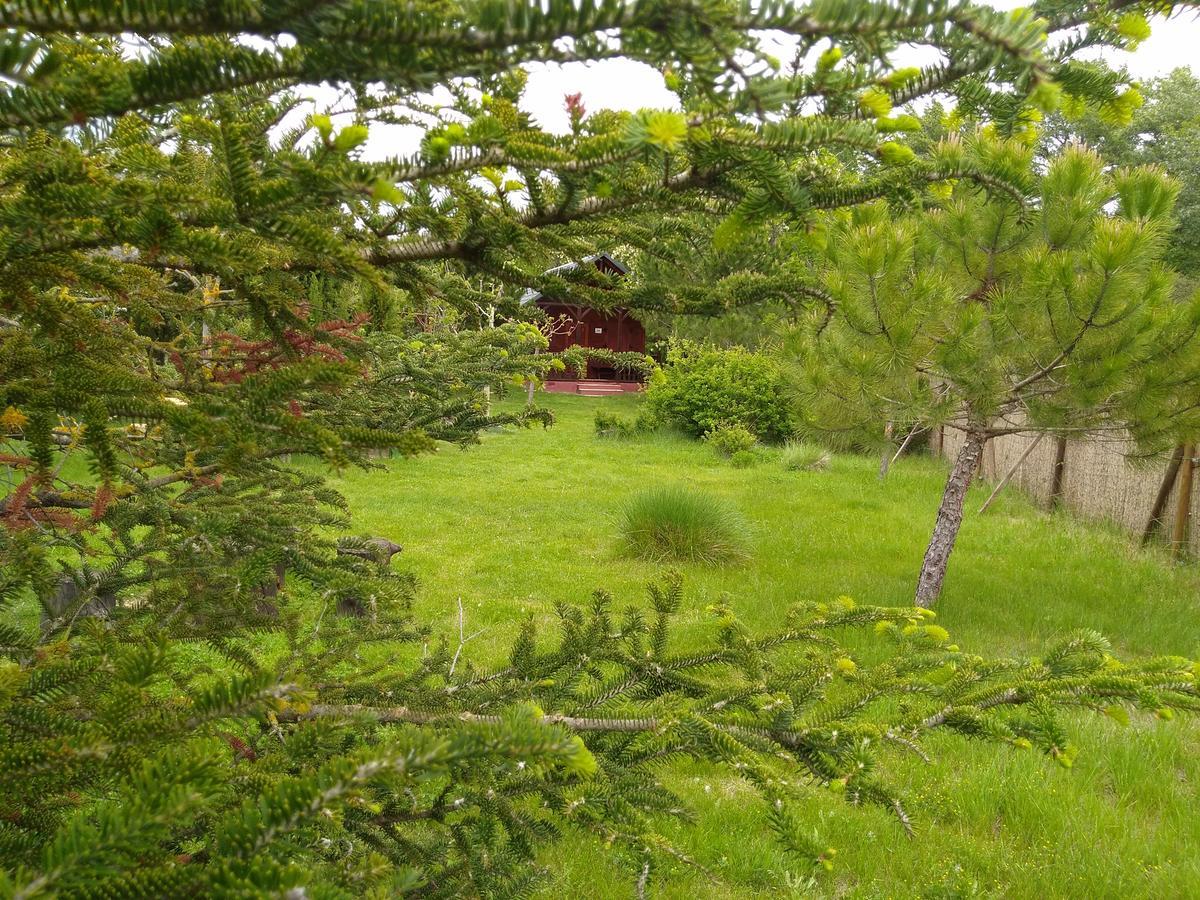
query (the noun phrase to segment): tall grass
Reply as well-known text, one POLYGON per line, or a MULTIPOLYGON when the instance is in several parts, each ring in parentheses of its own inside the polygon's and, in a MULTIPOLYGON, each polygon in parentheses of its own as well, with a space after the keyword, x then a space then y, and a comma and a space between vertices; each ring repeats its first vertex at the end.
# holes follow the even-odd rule
POLYGON ((717 564, 742 560, 750 554, 750 526, 735 509, 717 497, 678 486, 663 486, 649 489, 634 495, 623 507, 621 529, 626 553, 653 561, 675 561, 717 564))
POLYGON ((782 450, 780 459, 784 469, 791 471, 808 471, 824 469, 828 467, 830 460, 830 453, 818 445, 800 441, 789 441, 782 450))

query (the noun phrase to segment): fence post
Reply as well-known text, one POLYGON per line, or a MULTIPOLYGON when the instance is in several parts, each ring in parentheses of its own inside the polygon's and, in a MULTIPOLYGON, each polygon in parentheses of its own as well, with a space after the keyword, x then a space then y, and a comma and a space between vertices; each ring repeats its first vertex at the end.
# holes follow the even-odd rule
POLYGON ((1056 449, 1049 500, 1050 509, 1056 508, 1061 502, 1065 472, 1065 461, 1067 445, 1066 438, 1061 436, 1056 439, 1056 449))
POLYGON ((1175 483, 1185 452, 1185 445, 1177 445, 1174 449, 1165 471, 1142 535, 1141 543, 1143 547, 1149 543, 1158 527, 1162 524, 1163 515, 1172 489, 1175 483))
POLYGON ((1194 464, 1194 444, 1185 444, 1181 465, 1174 526, 1172 538, 1172 554, 1176 559, 1181 555, 1186 544, 1189 524, 1194 464))

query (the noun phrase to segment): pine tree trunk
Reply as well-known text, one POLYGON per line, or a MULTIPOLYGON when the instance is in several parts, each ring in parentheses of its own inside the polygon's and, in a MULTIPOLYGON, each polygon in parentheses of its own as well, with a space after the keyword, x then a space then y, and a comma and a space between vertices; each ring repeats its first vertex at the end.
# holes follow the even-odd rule
POLYGON ((885 430, 884 434, 885 444, 881 457, 878 478, 882 480, 886 479, 890 465, 892 453, 892 440, 894 428, 894 422, 888 421, 885 426, 885 430))
POLYGON ((918 607, 931 608, 940 595, 949 559, 962 521, 964 500, 986 439, 984 433, 970 431, 957 455, 945 487, 932 534, 923 562, 914 602, 918 607))

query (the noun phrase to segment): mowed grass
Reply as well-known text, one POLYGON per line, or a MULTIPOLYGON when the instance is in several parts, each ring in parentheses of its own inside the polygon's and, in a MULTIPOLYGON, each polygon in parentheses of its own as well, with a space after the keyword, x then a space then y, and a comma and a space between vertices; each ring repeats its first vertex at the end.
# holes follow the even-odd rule
MULTIPOLYGON (((418 618, 454 632, 460 597, 473 638, 466 653, 485 664, 503 659, 521 621, 529 615, 551 630, 556 601, 583 602, 600 587, 622 602, 642 599, 644 585, 662 571, 658 565, 621 554, 620 514, 629 497, 648 487, 682 485, 720 497, 750 522, 752 551, 746 562, 722 566, 681 564, 688 595, 682 615, 682 641, 710 627, 706 606, 727 597, 750 626, 776 627, 790 602, 850 595, 861 603, 908 604, 945 475, 942 463, 921 457, 904 458, 880 484, 876 460, 837 455, 824 472, 787 471, 775 458, 738 470, 698 442, 662 435, 623 441, 595 439, 591 419, 599 407, 633 415, 638 398, 538 397, 559 416, 554 428, 489 433, 477 447, 387 463, 387 472, 347 471, 332 481, 349 499, 358 532, 388 536, 406 546, 397 563, 419 576, 418 618)), ((809 881, 807 868, 775 847, 756 794, 732 774, 700 765, 667 772, 696 810, 695 823, 668 827, 679 847, 709 871, 708 875, 675 862, 656 872, 650 896, 675 898, 784 896, 923 897, 1200 897, 1200 723, 1181 717, 1165 723, 1139 716, 1131 727, 1082 713, 1071 721, 1080 756, 1070 771, 1032 753, 984 746, 944 734, 931 739, 932 765, 901 755, 886 757, 889 777, 903 787, 918 830, 913 840, 882 810, 853 808, 818 790, 804 812, 821 839, 839 850, 835 870, 809 881)), ((1200 655, 1200 579, 1194 566, 1173 566, 1162 554, 1138 552, 1120 532, 1037 511, 1015 492, 1004 495, 984 517, 974 513, 986 494, 976 487, 950 567, 938 619, 964 648, 990 654, 1036 654, 1051 639, 1081 625, 1107 633, 1120 653, 1200 655)), ((636 877, 613 853, 580 836, 549 850, 545 861, 556 873, 543 894, 548 897, 632 897, 636 877)))

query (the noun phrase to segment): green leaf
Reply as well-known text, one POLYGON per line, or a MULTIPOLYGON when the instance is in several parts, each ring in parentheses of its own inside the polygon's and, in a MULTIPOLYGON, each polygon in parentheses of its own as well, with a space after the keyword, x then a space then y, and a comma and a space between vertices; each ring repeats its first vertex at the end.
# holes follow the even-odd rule
POLYGON ((581 737, 577 735, 572 737, 570 744, 571 748, 567 758, 566 765, 567 770, 582 777, 591 778, 598 771, 598 765, 594 756, 584 743, 581 737))
POLYGON ((860 107, 866 112, 876 117, 885 117, 892 111, 892 101, 886 92, 872 86, 859 96, 858 101, 860 107))
POLYGON ((317 130, 323 140, 328 140, 332 132, 333 125, 330 116, 323 114, 314 114, 309 117, 309 125, 317 130))
POLYGON ((339 132, 333 143, 334 149, 344 153, 354 149, 366 141, 368 137, 368 126, 356 124, 348 126, 339 132))
POLYGON ((1128 711, 1122 706, 1118 704, 1113 704, 1104 708, 1103 712, 1107 716, 1123 726, 1128 727, 1130 723, 1130 719, 1128 711))
POLYGON ((629 145, 645 147, 652 147, 668 152, 678 147, 687 136, 687 122, 682 113, 663 110, 643 110, 630 119, 626 129, 625 139, 629 145))
POLYGON ((372 187, 372 197, 377 200, 395 205, 400 205, 407 201, 403 192, 394 183, 387 179, 381 177, 375 181, 372 187))

